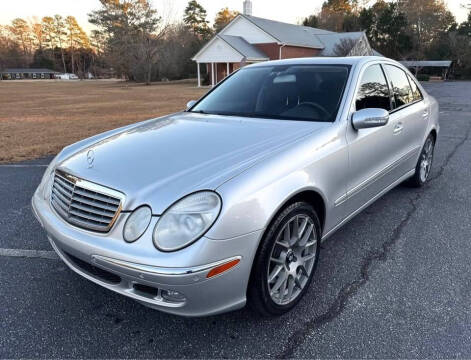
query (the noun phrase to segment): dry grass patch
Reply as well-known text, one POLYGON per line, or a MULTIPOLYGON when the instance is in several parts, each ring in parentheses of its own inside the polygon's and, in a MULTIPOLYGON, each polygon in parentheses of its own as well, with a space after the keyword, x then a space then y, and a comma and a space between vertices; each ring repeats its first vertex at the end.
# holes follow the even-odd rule
POLYGON ((67 145, 98 133, 147 119, 164 115, 184 109, 187 102, 202 96, 206 90, 196 88, 195 84, 187 82, 180 83, 160 84, 149 86, 112 81, 2 81, 0 85, 0 101, 1 105, 0 120, 0 163, 26 160, 54 154, 67 145))

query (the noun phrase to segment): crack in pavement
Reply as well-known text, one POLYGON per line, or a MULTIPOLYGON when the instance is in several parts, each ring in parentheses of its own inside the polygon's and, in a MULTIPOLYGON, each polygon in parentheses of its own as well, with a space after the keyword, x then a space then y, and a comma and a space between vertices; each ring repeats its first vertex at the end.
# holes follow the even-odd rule
MULTIPOLYGON (((307 337, 314 329, 332 321, 342 313, 349 299, 356 294, 361 287, 369 280, 369 272, 373 264, 378 261, 385 261, 389 253, 399 239, 404 229, 417 209, 417 203, 424 192, 418 192, 413 198, 409 199, 410 207, 405 216, 396 228, 392 232, 391 236, 386 242, 382 244, 381 250, 371 251, 363 260, 360 269, 360 276, 342 287, 334 301, 326 312, 305 322, 302 327, 293 333, 287 340, 287 346, 281 354, 277 358, 287 359, 292 358, 297 348, 304 342, 307 337)), ((456 144, 452 151, 447 156, 434 177, 430 178, 428 184, 442 176, 449 162, 464 143, 468 140, 471 133, 471 126, 467 130, 466 137, 456 144)))
POLYGON ((440 167, 435 176, 429 178, 429 182, 431 182, 438 178, 442 176, 445 169, 451 159, 463 144, 470 139, 471 131, 471 126, 469 126, 466 133, 465 137, 464 137, 457 143, 453 149, 446 157, 443 163, 440 167))
POLYGON ((371 251, 368 256, 364 258, 360 270, 360 277, 342 287, 334 301, 327 311, 319 316, 305 322, 302 328, 291 335, 288 340, 288 346, 281 354, 279 358, 285 359, 292 358, 295 350, 301 345, 312 330, 333 320, 342 313, 348 301, 369 279, 369 273, 370 268, 375 261, 384 261, 392 247, 396 243, 405 227, 416 210, 416 202, 422 197, 420 192, 414 198, 409 200, 411 207, 404 218, 400 223, 393 231, 392 235, 382 246, 381 250, 371 251))

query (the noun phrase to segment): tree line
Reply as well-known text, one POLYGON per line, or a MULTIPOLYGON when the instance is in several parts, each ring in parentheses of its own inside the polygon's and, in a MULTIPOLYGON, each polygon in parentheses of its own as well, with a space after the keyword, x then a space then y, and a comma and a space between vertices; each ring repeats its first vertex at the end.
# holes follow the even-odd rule
POLYGON ((196 76, 196 66, 190 59, 212 36, 230 22, 238 13, 227 8, 220 9, 214 20, 214 25, 210 28, 206 10, 195 0, 189 1, 181 20, 174 23, 160 16, 148 0, 99 0, 100 8, 89 13, 89 22, 95 26, 94 30, 87 34, 73 16, 47 16, 41 19, 34 18, 28 21, 20 18, 14 19, 9 25, 0 25, 0 69, 11 67, 34 67, 49 68, 60 72, 77 74, 81 79, 90 73, 95 76, 116 76, 131 80, 149 83, 156 80, 169 79, 180 79, 196 76))
POLYGON ((94 61, 94 53, 88 36, 73 16, 63 17, 59 15, 43 17, 40 21, 36 17, 29 21, 19 18, 14 19, 10 25, 0 25, 0 68, 11 67, 38 67, 53 68, 61 72, 86 73, 94 61))
POLYGON ((151 6, 148 0, 100 0, 101 8, 89 14, 89 21, 98 28, 94 31, 95 37, 102 39, 100 45, 101 53, 106 63, 110 64, 117 72, 124 75, 127 79, 149 83, 154 80, 188 78, 196 75, 196 66, 191 59, 208 40, 232 20, 238 13, 227 8, 221 9, 217 14, 214 21, 214 26, 210 28, 206 10, 195 0, 189 1, 181 20, 173 23, 161 17, 151 6))
MULTIPOLYGON (((62 72, 71 72, 85 78, 90 72, 95 76, 117 76, 130 80, 149 83, 156 80, 189 78, 196 76, 196 65, 190 60, 211 37, 229 23, 238 13, 225 7, 219 11, 211 27, 205 8, 196 0, 190 0, 181 19, 177 22, 164 18, 151 5, 150 0, 99 0, 99 8, 89 14, 89 21, 96 28, 88 35, 72 16, 62 17, 58 15, 31 20, 15 19, 8 25, 0 26, 0 67, 46 67, 62 72)), ((326 0, 319 12, 305 17, 303 25, 339 32, 365 31, 373 48, 386 56, 400 60, 407 59, 454 60, 456 64, 456 73, 464 77, 471 77, 471 11, 466 22, 459 24, 442 0, 376 0, 372 6, 368 0, 326 0)))
MULTIPOLYGON (((372 47, 385 56, 399 60, 453 60, 455 64, 455 76, 471 78, 471 8, 466 21, 458 25, 455 18, 442 0, 395 0, 391 1, 377 0, 370 6, 363 6, 361 0, 326 0, 318 13, 305 17, 303 25, 339 32, 365 31, 372 47)), ((462 11, 467 11, 463 5, 462 11)), ((370 2, 363 0, 363 4, 370 2)))

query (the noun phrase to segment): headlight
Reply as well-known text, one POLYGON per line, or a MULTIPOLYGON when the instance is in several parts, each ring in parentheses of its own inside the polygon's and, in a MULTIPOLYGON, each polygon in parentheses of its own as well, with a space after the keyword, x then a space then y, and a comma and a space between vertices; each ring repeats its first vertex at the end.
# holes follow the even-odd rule
POLYGON ((54 170, 50 171, 44 183, 43 188, 43 196, 44 200, 48 200, 51 196, 54 176, 54 170))
POLYGON ((54 176, 54 172, 57 161, 56 162, 57 157, 57 155, 50 163, 47 168, 43 176, 39 186, 40 194, 42 194, 44 200, 48 200, 50 197, 52 189, 52 183, 54 176))
POLYGON ((197 240, 204 235, 215 222, 221 210, 221 199, 216 193, 209 191, 201 191, 185 197, 170 207, 160 218, 154 229, 153 237, 155 246, 162 251, 175 251, 187 246, 197 240))
POLYGON ((152 214, 151 209, 147 206, 143 206, 132 212, 132 213, 128 218, 124 226, 123 233, 124 240, 127 242, 133 242, 139 239, 143 235, 147 228, 151 220, 152 214))

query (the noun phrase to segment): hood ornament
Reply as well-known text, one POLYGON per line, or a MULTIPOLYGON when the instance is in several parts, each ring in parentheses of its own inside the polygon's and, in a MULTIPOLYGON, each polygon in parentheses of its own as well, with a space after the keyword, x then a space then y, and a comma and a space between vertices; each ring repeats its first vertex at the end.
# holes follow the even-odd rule
POLYGON ((95 155, 94 150, 90 149, 87 153, 87 158, 88 168, 92 168, 94 163, 95 155))

